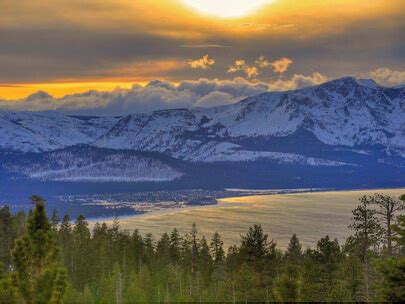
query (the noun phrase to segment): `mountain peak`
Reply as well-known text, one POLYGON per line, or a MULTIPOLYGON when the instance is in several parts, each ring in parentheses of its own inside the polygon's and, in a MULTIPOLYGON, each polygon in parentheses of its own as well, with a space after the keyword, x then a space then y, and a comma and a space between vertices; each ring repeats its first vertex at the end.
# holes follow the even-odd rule
POLYGON ((332 84, 341 86, 342 85, 346 86, 349 85, 360 86, 367 87, 371 89, 376 89, 380 87, 374 80, 370 79, 359 79, 355 77, 351 76, 346 76, 344 77, 335 79, 325 83, 323 84, 332 84))

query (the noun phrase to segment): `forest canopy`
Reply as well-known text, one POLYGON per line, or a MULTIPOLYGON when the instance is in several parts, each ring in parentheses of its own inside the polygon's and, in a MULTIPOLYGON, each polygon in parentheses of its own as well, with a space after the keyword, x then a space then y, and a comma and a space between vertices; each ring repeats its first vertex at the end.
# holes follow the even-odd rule
POLYGON ((225 249, 219 231, 209 238, 199 235, 196 225, 191 226, 189 233, 182 235, 175 229, 158 237, 151 234, 142 235, 138 230, 131 232, 121 229, 117 219, 112 225, 96 224, 91 231, 84 216, 80 216, 73 222, 66 214, 61 220, 55 210, 50 219, 45 212, 45 200, 37 196, 30 197, 35 207, 27 214, 22 211, 12 215, 7 205, 0 208, 0 303, 123 303, 146 302, 201 302, 280 301, 285 302, 314 301, 405 301, 405 217, 402 213, 405 207, 405 195, 399 198, 378 194, 361 197, 359 206, 354 210, 351 226, 352 233, 343 245, 325 235, 318 242, 316 248, 303 249, 297 234, 292 235, 287 251, 278 250, 276 240, 271 240, 259 224, 251 226, 239 243, 225 249))

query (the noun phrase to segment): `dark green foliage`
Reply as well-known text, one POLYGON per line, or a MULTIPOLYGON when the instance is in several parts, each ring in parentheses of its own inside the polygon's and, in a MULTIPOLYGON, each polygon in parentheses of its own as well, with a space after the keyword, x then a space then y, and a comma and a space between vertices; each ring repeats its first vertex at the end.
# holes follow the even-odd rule
POLYGON ((214 261, 216 264, 224 262, 225 254, 223 247, 223 242, 218 232, 216 231, 213 236, 211 243, 210 243, 212 250, 211 252, 214 259, 214 261))
POLYGON ((383 232, 381 225, 376 216, 376 210, 370 208, 371 201, 366 195, 360 198, 361 203, 353 212, 353 223, 350 227, 355 231, 354 237, 359 250, 360 250, 361 258, 364 261, 367 257, 368 252, 371 247, 377 247, 381 241, 381 237, 383 232))
POLYGON ((15 221, 10 213, 8 206, 4 206, 4 207, 0 209, 0 241, 1 239, 0 246, 0 262, 9 267, 11 261, 10 258, 10 253, 15 240, 17 236, 17 232, 15 228, 15 221))
POLYGON ((270 302, 275 301, 292 302, 301 301, 310 302, 329 301, 333 302, 368 301, 404 301, 404 285, 405 217, 392 213, 392 239, 391 253, 387 249, 388 245, 385 222, 378 212, 380 206, 369 197, 362 197, 360 206, 353 211, 353 224, 354 234, 348 238, 344 246, 326 236, 318 241, 316 248, 303 250, 297 235, 293 235, 285 252, 278 250, 274 242, 270 241, 260 225, 254 225, 242 236, 240 245, 232 245, 225 254, 220 234, 216 232, 209 241, 198 233, 197 227, 193 224, 189 234, 181 235, 176 229, 155 239, 151 234, 142 235, 136 230, 131 233, 122 230, 116 219, 110 227, 103 223, 94 225, 91 232, 85 217, 79 216, 73 225, 66 215, 61 222, 55 211, 50 221, 46 216, 44 203, 39 197, 33 196, 35 207, 26 218, 23 212, 12 215, 5 206, 0 211, 0 240, 3 265, 0 269, 0 302, 19 303, 117 303, 173 302, 270 302))
POLYGON ((66 269, 59 264, 59 250, 56 235, 46 215, 44 201, 36 195, 31 198, 36 207, 28 216, 25 234, 16 240, 15 246, 12 252, 13 273, 13 279, 20 295, 26 303, 61 303, 65 292, 67 281, 66 269))
POLYGON ((382 275, 382 280, 380 290, 380 300, 383 301, 396 302, 400 302, 405 300, 405 257, 401 257, 397 258, 390 257, 380 261, 376 262, 377 267, 382 275))
POLYGON ((0 261, 0 303, 18 303, 19 301, 18 294, 17 296, 17 291, 13 285, 10 276, 4 268, 4 263, 3 265, 0 261))
POLYGON ((295 233, 290 240, 287 251, 285 255, 286 260, 286 264, 283 271, 281 277, 276 280, 275 285, 273 291, 275 295, 276 300, 280 302, 296 302, 301 300, 302 278, 302 266, 301 268, 302 255, 301 246, 298 239, 295 233))

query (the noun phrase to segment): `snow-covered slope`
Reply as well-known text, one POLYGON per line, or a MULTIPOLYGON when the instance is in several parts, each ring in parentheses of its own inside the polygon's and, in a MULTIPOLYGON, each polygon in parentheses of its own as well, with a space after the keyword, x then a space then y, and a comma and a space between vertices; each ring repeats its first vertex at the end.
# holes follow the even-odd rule
POLYGON ((78 146, 55 151, 36 154, 23 154, 16 160, 8 161, 0 166, 7 171, 20 174, 29 178, 50 181, 84 181, 109 182, 113 181, 118 182, 171 181, 181 177, 183 174, 177 169, 159 159, 150 155, 143 155, 137 152, 125 151, 114 151, 83 146, 78 146))
MULTIPOLYGON (((266 93, 248 98, 236 104, 207 109, 158 111, 148 115, 132 115, 122 118, 109 132, 94 143, 101 147, 134 149, 163 152, 177 158, 188 160, 209 161, 222 159, 221 155, 227 155, 226 161, 232 160, 231 154, 239 161, 242 149, 244 155, 248 154, 244 147, 239 145, 240 141, 248 138, 262 140, 276 137, 285 138, 303 130, 312 134, 321 143, 332 146, 345 146, 350 147, 382 145, 403 155, 405 148, 405 89, 382 88, 372 81, 359 80, 352 78, 343 78, 317 86, 294 91, 275 93, 266 93)), ((258 157, 254 153, 250 153, 253 159, 258 157)))
POLYGON ((107 132, 118 119, 113 117, 109 118, 87 117, 69 117, 53 111, 41 112, 4 112, 0 111, 0 149, 32 152, 49 151, 78 144, 90 143, 107 132))
POLYGON ((313 158, 307 150, 316 151, 317 145, 323 145, 334 151, 351 151, 368 154, 370 147, 381 147, 389 157, 392 153, 405 157, 405 88, 389 88, 381 87, 371 80, 363 80, 347 77, 316 86, 288 92, 270 92, 247 98, 236 104, 205 109, 184 109, 157 111, 147 114, 135 114, 122 117, 101 118, 91 117, 82 118, 65 116, 54 112, 38 113, 21 112, 17 113, 0 112, 0 148, 8 150, 31 151, 49 151, 79 144, 87 144, 99 147, 121 150, 126 149, 139 151, 158 152, 181 160, 197 162, 242 161, 265 159, 282 163, 297 163, 311 165, 346 165, 341 162, 322 155, 313 158), (289 143, 281 150, 275 139, 283 140, 289 143), (297 134, 307 134, 297 142, 297 134))

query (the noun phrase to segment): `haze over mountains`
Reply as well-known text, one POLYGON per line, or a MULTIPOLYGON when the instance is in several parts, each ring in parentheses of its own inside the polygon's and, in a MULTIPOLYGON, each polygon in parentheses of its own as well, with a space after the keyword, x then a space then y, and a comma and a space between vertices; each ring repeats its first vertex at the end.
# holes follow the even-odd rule
MULTIPOLYGON (((44 180, 151 181, 175 180, 196 175, 192 164, 206 168, 221 176, 224 166, 231 166, 236 170, 244 168, 266 183, 277 179, 278 170, 284 171, 280 179, 299 182, 308 172, 312 172, 314 180, 322 180, 324 176, 338 172, 353 172, 353 176, 380 174, 375 183, 399 183, 404 180, 405 162, 405 87, 390 88, 379 86, 373 81, 345 77, 316 86, 285 92, 269 92, 247 98, 235 104, 211 108, 177 109, 115 117, 97 117, 69 116, 56 112, 0 112, 0 147, 3 151, 1 171, 2 175, 15 174, 44 180), (128 171, 112 170, 123 166, 128 171), (392 176, 384 176, 387 172, 392 172, 392 176), (20 160, 16 162, 16 154, 20 160)), ((224 176, 221 180, 239 180, 234 175, 231 179, 224 176)))

